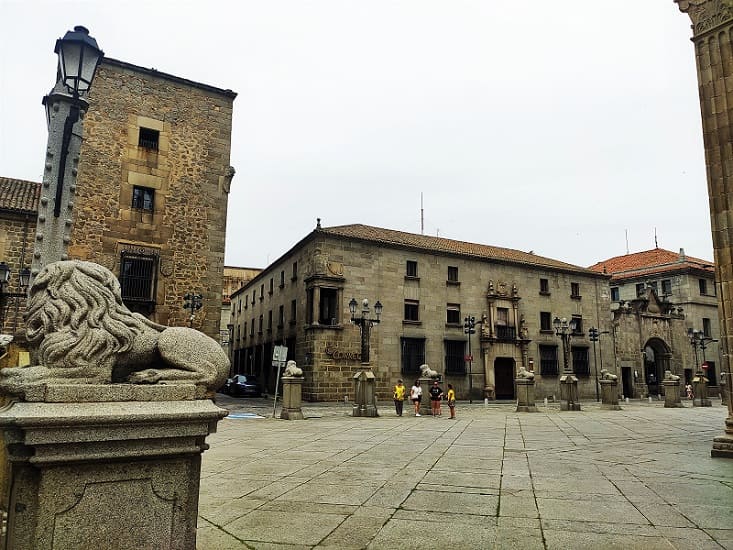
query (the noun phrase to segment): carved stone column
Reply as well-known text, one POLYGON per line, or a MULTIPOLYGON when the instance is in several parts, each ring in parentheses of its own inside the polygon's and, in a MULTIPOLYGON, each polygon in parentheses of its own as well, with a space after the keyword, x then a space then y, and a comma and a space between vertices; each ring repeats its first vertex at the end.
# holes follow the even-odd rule
MULTIPOLYGON (((733 349, 733 226, 728 221, 733 214, 729 199, 733 194, 733 151, 730 146, 733 115, 733 44, 730 39, 733 28, 733 2, 729 0, 675 0, 680 10, 688 14, 692 22, 693 42, 695 46, 707 173, 707 179, 716 275, 718 286, 720 326, 724 349, 733 349)), ((714 438, 711 456, 733 458, 733 400, 729 399, 724 435, 714 438)), ((728 357, 723 356, 723 371, 730 372, 728 357)), ((733 377, 727 376, 727 389, 730 396, 733 377)))

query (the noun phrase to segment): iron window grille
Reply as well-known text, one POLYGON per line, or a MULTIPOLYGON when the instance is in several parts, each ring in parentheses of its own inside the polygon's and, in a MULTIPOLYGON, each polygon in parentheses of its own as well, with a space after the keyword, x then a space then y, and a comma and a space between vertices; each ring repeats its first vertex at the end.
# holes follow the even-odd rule
POLYGON ((139 131, 139 135, 138 146, 147 149, 158 151, 159 147, 159 141, 160 131, 144 127, 140 127, 139 131))
POLYGON ((462 375, 466 373, 465 360, 464 361, 465 344, 465 340, 445 340, 445 373, 448 374, 462 375))
POLYGON ((542 376, 557 376, 559 371, 558 360, 558 350, 557 346, 553 346, 539 345, 540 363, 540 372, 542 376))
POLYGON ((404 374, 419 374, 421 365, 425 363, 425 339, 409 338, 402 337, 401 340, 401 372, 404 374))
POLYGON ((119 282, 120 283, 122 299, 130 309, 137 309, 133 306, 141 307, 150 311, 154 308, 157 279, 157 268, 158 260, 157 256, 125 251, 121 253, 119 282))
POLYGON ((572 364, 573 372, 578 376, 589 376, 590 374, 589 352, 587 347, 572 347, 572 364))

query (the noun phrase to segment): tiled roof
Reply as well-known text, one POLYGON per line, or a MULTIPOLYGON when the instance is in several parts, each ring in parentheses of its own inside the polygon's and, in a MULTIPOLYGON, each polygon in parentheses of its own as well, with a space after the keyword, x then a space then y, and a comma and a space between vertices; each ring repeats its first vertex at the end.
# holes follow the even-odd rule
POLYGON ((678 253, 658 248, 650 250, 615 257, 597 263, 588 268, 594 271, 612 275, 612 281, 616 280, 648 276, 690 269, 707 271, 714 275, 714 266, 713 262, 685 255, 682 250, 678 253))
POLYGON ((3 177, 0 176, 0 210, 11 211, 21 213, 35 214, 37 212, 40 193, 41 184, 36 182, 3 177))
POLYGON ((530 266, 535 267, 570 271, 587 275, 594 275, 588 269, 556 260, 517 250, 453 240, 444 238, 421 235, 358 224, 320 228, 315 231, 333 236, 379 243, 387 246, 402 247, 442 253, 530 266))

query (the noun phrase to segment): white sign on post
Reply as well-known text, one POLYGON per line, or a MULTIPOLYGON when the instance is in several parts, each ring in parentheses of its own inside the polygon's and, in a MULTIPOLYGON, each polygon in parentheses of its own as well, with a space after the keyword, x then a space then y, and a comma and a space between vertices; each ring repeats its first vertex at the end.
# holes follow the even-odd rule
POLYGON ((281 367, 286 363, 288 350, 287 346, 274 346, 273 352, 272 365, 273 367, 277 368, 275 395, 273 405, 273 419, 276 415, 276 405, 279 388, 279 383, 281 371, 281 367))

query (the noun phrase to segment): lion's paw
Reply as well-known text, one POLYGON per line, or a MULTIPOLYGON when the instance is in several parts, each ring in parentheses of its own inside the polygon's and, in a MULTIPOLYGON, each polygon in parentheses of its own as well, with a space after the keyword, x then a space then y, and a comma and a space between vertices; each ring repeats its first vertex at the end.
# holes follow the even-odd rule
POLYGON ((132 373, 128 378, 128 382, 133 383, 156 383, 163 378, 163 374, 161 371, 154 369, 147 369, 132 373))

